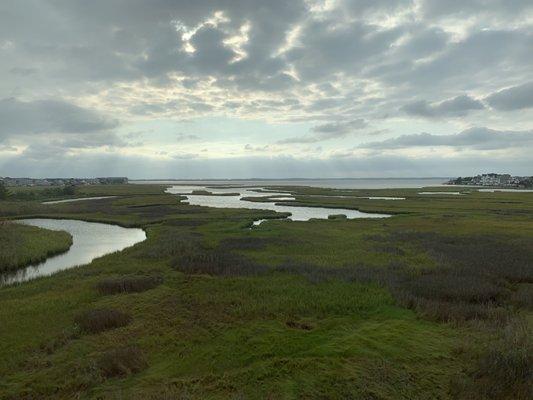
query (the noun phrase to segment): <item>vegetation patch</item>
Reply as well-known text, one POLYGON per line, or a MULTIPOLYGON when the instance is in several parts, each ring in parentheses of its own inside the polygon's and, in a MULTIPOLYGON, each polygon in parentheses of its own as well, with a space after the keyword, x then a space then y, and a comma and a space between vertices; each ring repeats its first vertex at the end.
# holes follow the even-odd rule
POLYGON ((1 218, 37 216, 82 219, 144 228, 148 239, 134 247, 93 260, 92 264, 23 284, 0 288, 0 399, 38 398, 137 399, 212 398, 308 398, 529 400, 528 384, 531 380, 531 256, 533 201, 531 194, 509 193, 472 193, 467 196, 417 197, 419 189, 365 190, 298 189, 298 199, 321 207, 325 200, 306 193, 351 195, 327 200, 327 205, 403 215, 386 219, 328 220, 272 222, 247 230, 251 221, 276 214, 261 210, 198 208, 179 202, 179 197, 163 193, 165 186, 147 185, 96 186, 78 187, 78 196, 122 196, 108 201, 42 206, 36 201, 0 201, 1 218), (131 293, 123 278, 161 276, 165 286, 136 295, 99 296, 94 286, 99 280, 110 293, 131 293), (109 317, 109 310, 135 310, 135 323, 122 329, 112 329, 129 323, 131 316, 109 317), (402 202, 360 199, 356 196, 383 196, 406 197, 402 202), (95 318, 90 311, 76 315, 77 310, 93 310, 108 307, 95 318), (90 336, 91 331, 106 333, 90 336))
POLYGON ((110 350, 104 353, 97 361, 97 366, 104 378, 122 377, 139 372, 145 369, 148 365, 145 355, 138 346, 131 345, 110 350))
POLYGON ((61 231, 54 231, 27 225, 17 223, 5 222, 0 222, 0 273, 11 271, 41 262, 51 256, 62 253, 68 250, 72 244, 72 237, 69 233, 61 231))
POLYGON ((203 274, 221 276, 237 276, 258 275, 266 273, 269 269, 269 267, 251 260, 243 256, 236 254, 219 250, 198 249, 173 259, 171 263, 172 267, 186 274, 203 274))
POLYGON ((311 324, 304 322, 292 320, 288 320, 286 323, 286 326, 292 329, 295 329, 307 331, 314 329, 314 328, 311 324))
POLYGON ((329 215, 328 218, 330 220, 346 220, 347 218, 348 217, 344 214, 335 214, 333 215, 329 215))
POLYGON ((126 326, 131 322, 131 316, 125 313, 114 309, 102 308, 98 309, 88 310, 76 316, 75 319, 76 324, 80 327, 81 331, 92 334, 126 326))
POLYGON ((517 320, 505 327, 499 340, 495 343, 491 343, 478 358, 474 369, 466 380, 455 382, 457 386, 456 390, 463 399, 481 399, 486 400, 499 399, 527 400, 533 398, 533 332, 530 326, 524 321, 517 320))
POLYGON ((223 251, 244 250, 261 250, 266 248, 270 244, 279 244, 280 240, 273 238, 265 238, 254 236, 242 236, 240 237, 236 237, 223 239, 219 244, 219 249, 223 251))
POLYGON ((110 278, 102 280, 96 284, 96 288, 101 294, 108 295, 124 293, 133 293, 142 292, 156 287, 162 283, 162 277, 156 276, 123 276, 125 277, 110 278))

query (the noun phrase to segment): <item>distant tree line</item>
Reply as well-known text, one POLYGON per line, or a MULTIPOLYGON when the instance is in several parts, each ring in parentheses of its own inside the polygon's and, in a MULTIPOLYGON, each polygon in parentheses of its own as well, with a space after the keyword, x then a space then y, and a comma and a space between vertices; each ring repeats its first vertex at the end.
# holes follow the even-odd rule
POLYGON ((9 192, 6 187, 3 181, 0 181, 0 200, 4 200, 8 198, 9 192))
POLYGON ((47 188, 40 190, 22 190, 13 192, 8 190, 4 183, 5 182, 0 181, 0 200, 6 200, 10 199, 15 200, 34 200, 74 195, 76 192, 76 185, 66 185, 62 187, 57 187, 47 188))

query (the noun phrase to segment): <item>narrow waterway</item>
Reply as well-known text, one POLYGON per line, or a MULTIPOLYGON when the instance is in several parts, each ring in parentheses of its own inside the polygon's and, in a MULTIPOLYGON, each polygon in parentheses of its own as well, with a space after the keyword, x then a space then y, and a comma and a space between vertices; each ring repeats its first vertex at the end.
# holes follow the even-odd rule
POLYGON ((73 239, 73 244, 67 252, 49 258, 39 264, 21 269, 12 273, 0 274, 0 285, 4 285, 31 280, 37 277, 50 275, 56 272, 77 266, 88 264, 96 258, 111 253, 122 250, 146 239, 146 234, 142 229, 134 228, 125 228, 109 224, 88 222, 76 220, 46 219, 25 219, 16 222, 48 229, 65 231, 71 234, 73 239))
POLYGON ((340 208, 310 207, 285 205, 277 204, 276 201, 280 201, 281 198, 293 199, 290 193, 269 192, 262 188, 234 188, 197 186, 175 185, 167 189, 168 193, 185 195, 188 203, 192 205, 204 206, 218 208, 243 208, 250 209, 271 210, 282 213, 291 213, 288 219, 296 221, 307 221, 313 218, 320 219, 326 219, 331 215, 345 215, 348 219, 363 218, 385 218, 391 216, 387 214, 367 213, 356 210, 340 208), (197 194, 194 192, 203 190, 207 191, 213 194, 197 194), (266 201, 253 201, 247 200, 246 198, 263 199, 266 201), (266 197, 275 197, 270 202, 266 197))

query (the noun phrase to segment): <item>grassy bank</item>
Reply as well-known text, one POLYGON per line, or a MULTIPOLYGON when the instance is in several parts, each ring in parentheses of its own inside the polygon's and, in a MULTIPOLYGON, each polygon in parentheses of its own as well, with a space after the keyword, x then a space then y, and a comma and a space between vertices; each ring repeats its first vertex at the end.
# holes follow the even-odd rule
POLYGON ((9 272, 30 265, 38 263, 53 255, 67 251, 72 244, 72 236, 66 232, 48 230, 32 226, 14 223, 4 222, 0 223, 0 272, 9 272))
POLYGON ((418 399, 528 399, 531 374, 531 332, 533 297, 533 196, 528 194, 488 193, 459 196, 422 197, 416 190, 341 191, 350 198, 320 198, 309 194, 340 194, 331 189, 293 188, 299 203, 362 209, 367 212, 398 212, 392 219, 326 220, 299 222, 272 220, 250 230, 252 220, 276 215, 272 211, 213 209, 182 204, 179 197, 165 194, 159 185, 92 186, 79 189, 82 195, 118 195, 112 199, 46 206, 26 201, 0 202, 0 217, 35 215, 52 216, 112 222, 128 226, 142 226, 147 232, 147 240, 125 251, 100 258, 88 265, 13 287, 0 287, 0 398, 101 399, 182 399, 194 398, 285 399, 307 398, 418 399), (364 195, 406 197, 401 201, 373 201, 356 198, 364 195))

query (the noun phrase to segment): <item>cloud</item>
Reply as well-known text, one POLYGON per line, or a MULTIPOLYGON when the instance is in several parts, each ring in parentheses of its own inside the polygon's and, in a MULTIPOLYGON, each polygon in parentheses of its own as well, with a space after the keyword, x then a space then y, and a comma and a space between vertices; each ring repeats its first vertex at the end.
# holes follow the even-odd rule
POLYGON ((399 149, 415 147, 430 147, 447 146, 459 148, 471 148, 481 150, 497 150, 521 147, 533 147, 533 130, 525 131, 501 131, 480 127, 465 130, 457 134, 443 135, 435 135, 427 133, 404 135, 394 138, 381 141, 371 142, 360 145, 359 148, 372 149, 399 149))
POLYGON ((519 110, 533 107, 533 81, 522 85, 516 86, 496 92, 487 97, 486 100, 494 109, 505 111, 519 110))
POLYGON ((320 125, 311 128, 312 134, 284 139, 277 142, 279 144, 310 143, 315 143, 327 140, 343 138, 357 130, 365 129, 369 124, 363 119, 354 119, 356 120, 332 122, 320 125))
POLYGON ((24 102, 11 97, 0 100, 0 136, 10 136, 18 134, 70 133, 81 133, 85 134, 105 131, 116 128, 119 124, 118 120, 107 117, 95 111, 83 108, 61 100, 39 100, 24 102))
POLYGON ((422 11, 425 16, 434 18, 456 16, 464 15, 468 16, 474 13, 496 15, 500 17, 508 17, 517 15, 525 12, 533 7, 529 0, 516 0, 512 1, 502 0, 492 0, 488 2, 485 0, 448 0, 444 1, 440 0, 423 0, 421 4, 422 11))
POLYGON ((276 153, 281 151, 281 148, 277 147, 278 146, 267 145, 263 145, 255 146, 250 144, 246 144, 243 148, 245 152, 260 153, 276 153))
MULTIPOLYGON (((186 152, 202 154, 201 148, 215 148, 219 143, 242 152, 246 142, 250 158, 288 153, 303 154, 305 144, 321 143, 324 154, 343 143, 353 148, 354 133, 369 135, 369 127, 401 142, 406 127, 419 127, 430 132, 444 132, 452 126, 496 126, 510 134, 533 129, 532 84, 533 43, 532 2, 527 0, 340 0, 330 1, 300 0, 195 0, 121 0, 95 1, 71 0, 0 1, 0 94, 0 142, 19 150, 32 145, 36 157, 40 144, 57 147, 46 155, 60 150, 69 154, 118 152, 154 155, 162 147, 171 156, 180 142, 186 145, 186 152), (187 132, 176 137, 178 121, 195 121, 198 131, 211 133, 198 141, 187 132), (267 134, 284 146, 263 147, 267 134), (139 139, 126 133, 148 129, 153 131, 139 139), (236 135, 236 125, 242 122, 245 128, 236 135), (305 135, 302 129, 314 125, 305 135)), ((0 158, 0 167, 7 163, 4 153, 0 158)), ((496 140, 485 138, 495 148, 496 140)), ((228 150, 227 159, 237 156, 228 150)))
POLYGON ((176 153, 178 154, 173 154, 171 157, 176 160, 187 160, 194 159, 198 158, 198 154, 190 153, 176 153))
POLYGON ((176 138, 178 142, 194 141, 198 141, 202 139, 197 135, 191 134, 179 133, 176 138))
POLYGON ((457 117, 461 117, 465 116, 470 112, 474 110, 480 110, 485 108, 483 104, 478 100, 474 99, 467 95, 462 95, 437 103, 429 103, 424 100, 412 102, 407 104, 402 107, 403 111, 410 115, 428 118, 457 117))
POLYGON ((56 153, 52 148, 50 159, 31 159, 24 155, 6 156, 2 171, 5 176, 33 176, 37 177, 56 176, 72 176, 76 177, 95 176, 127 176, 133 179, 152 178, 245 178, 262 177, 269 178, 292 177, 317 178, 346 177, 423 177, 446 176, 467 176, 494 170, 503 171, 518 175, 526 175, 531 173, 531 158, 526 154, 519 155, 489 156, 462 156, 446 157, 436 154, 426 157, 412 157, 396 155, 372 155, 368 156, 354 155, 342 157, 312 157, 298 158, 291 156, 257 156, 209 159, 203 158, 153 158, 144 156, 96 153, 79 154, 56 153))

